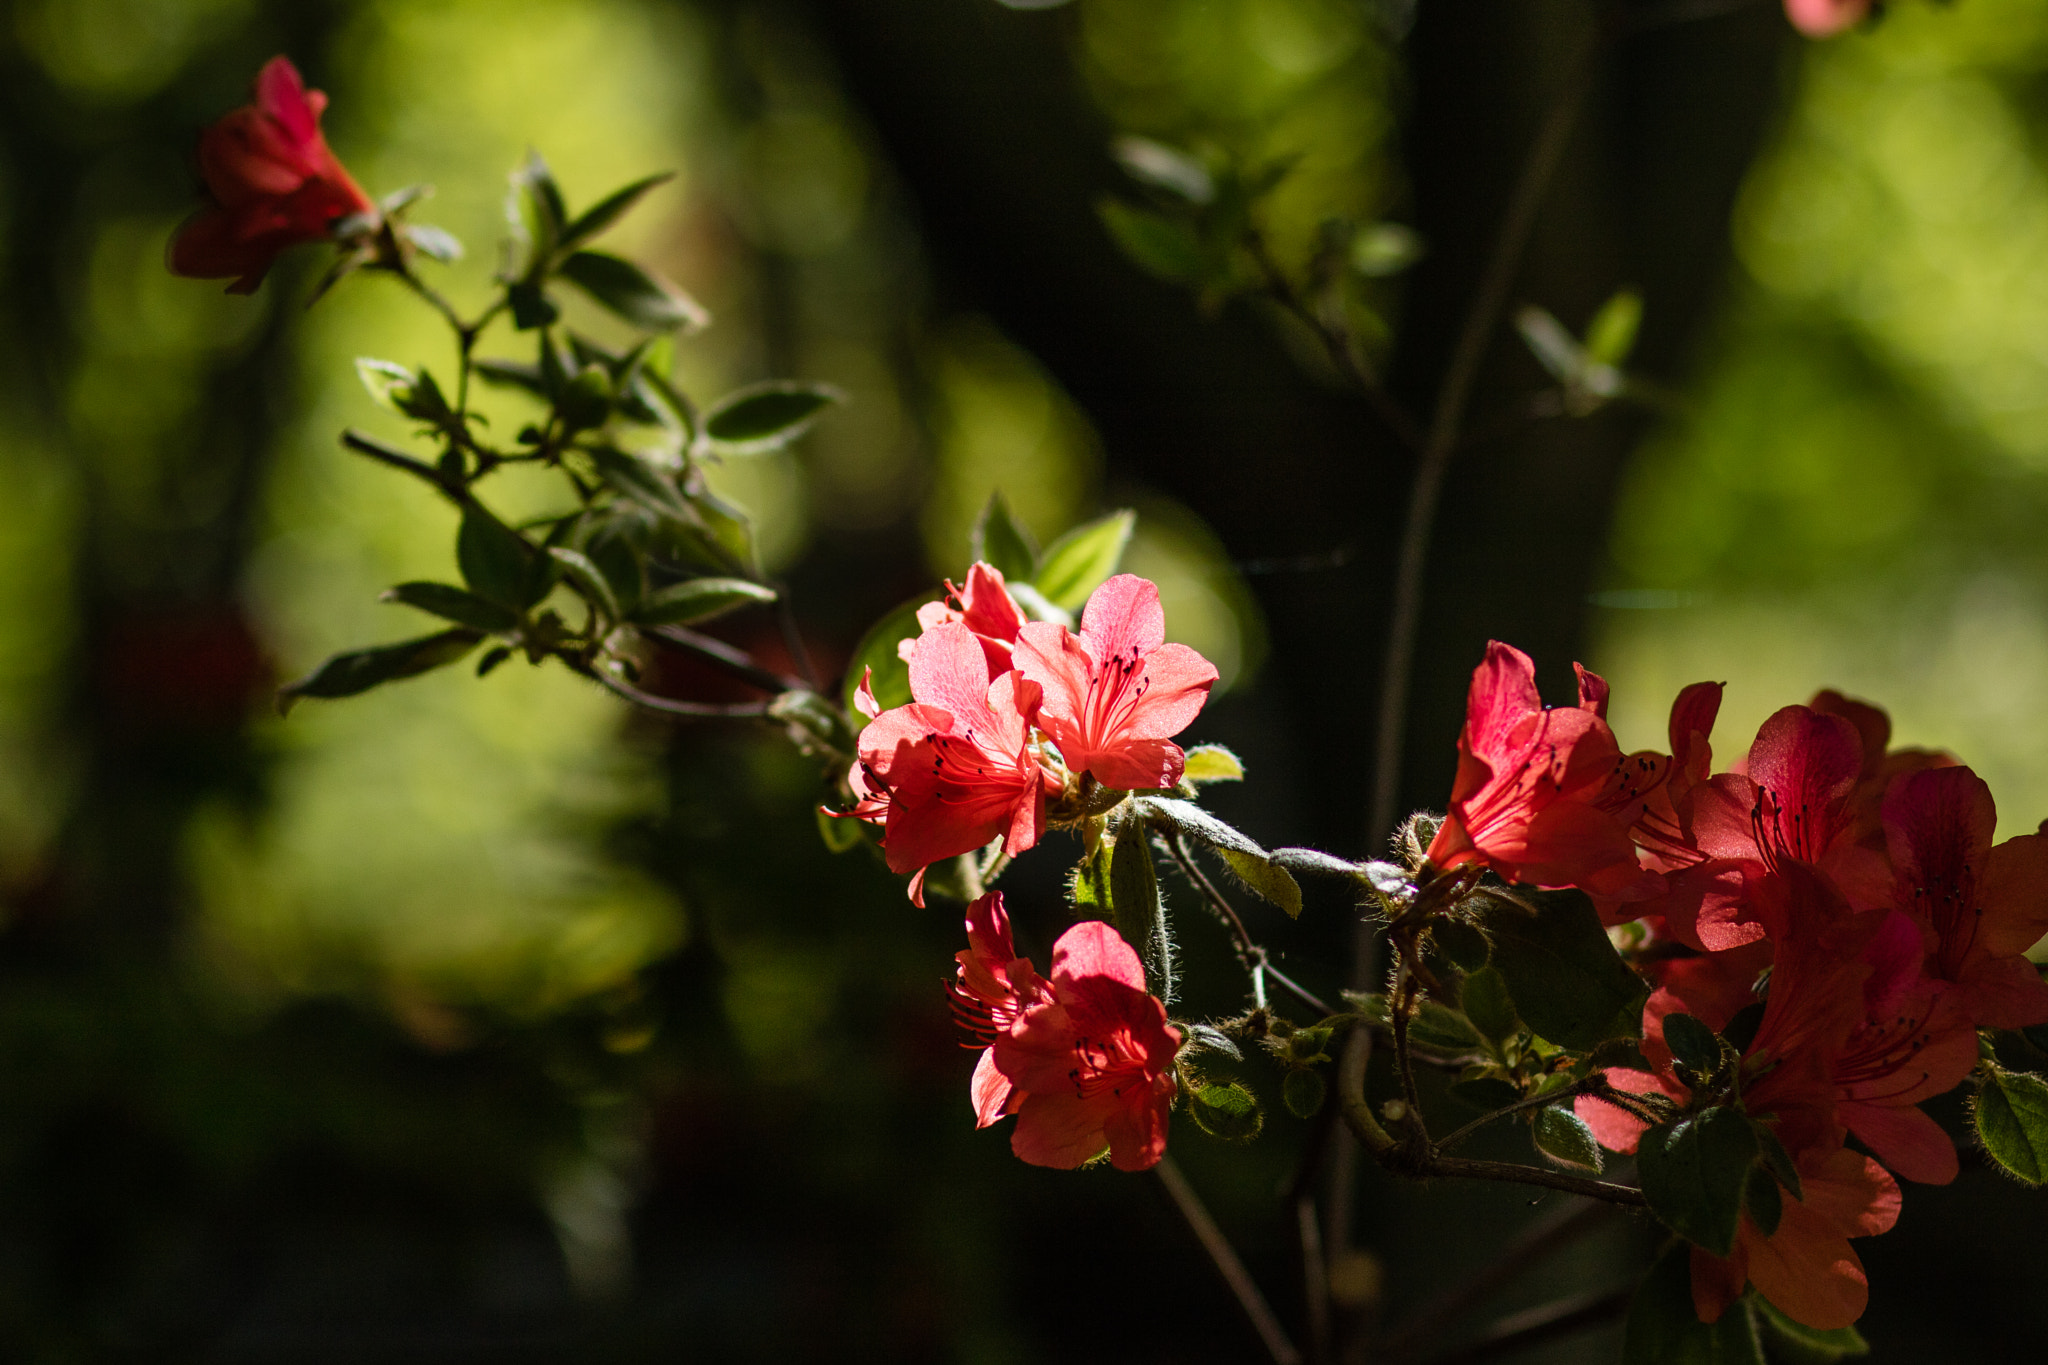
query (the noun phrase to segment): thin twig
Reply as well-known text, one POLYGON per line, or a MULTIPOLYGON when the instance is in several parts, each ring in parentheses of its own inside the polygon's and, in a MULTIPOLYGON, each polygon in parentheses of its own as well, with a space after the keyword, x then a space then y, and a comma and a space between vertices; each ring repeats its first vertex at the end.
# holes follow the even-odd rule
POLYGON ((1327 1267, 1315 1199, 1312 1191, 1304 1191, 1294 1199, 1303 1268, 1304 1294, 1308 1321, 1311 1359, 1320 1363, 1328 1360, 1331 1346, 1331 1317, 1327 1267))
POLYGON ((1587 1092, 1576 1085, 1563 1090, 1528 1096, 1475 1118, 1438 1141, 1436 1145, 1440 1152, 1447 1151, 1461 1143, 1472 1134, 1501 1118, 1532 1109, 1544 1107, 1587 1092))
POLYGON ((1498 325, 1546 189, 1564 153, 1591 80, 1594 57, 1601 44, 1591 41, 1576 59, 1529 152, 1446 372, 1411 490, 1403 525, 1381 685, 1369 830, 1370 843, 1376 847, 1391 834, 1402 760, 1407 704, 1419 627, 1424 569, 1446 474, 1457 445, 1471 392, 1498 325))
POLYGON ((1467 1280, 1445 1291, 1399 1324, 1377 1343, 1377 1351, 1391 1360, 1400 1360, 1465 1319, 1468 1315, 1540 1261, 1604 1224, 1608 1216, 1608 1205, 1595 1202, 1563 1208, 1529 1228, 1495 1259, 1467 1280))
POLYGON ((1357 387, 1389 430, 1411 451, 1422 451, 1426 436, 1417 421, 1386 391, 1379 377, 1365 359, 1349 329, 1330 322, 1307 301, 1272 256, 1262 234, 1254 229, 1247 231, 1244 241, 1266 284, 1267 294, 1284 310, 1310 329, 1320 340, 1334 365, 1357 387))
POLYGON ((578 670, 620 696, 642 707, 670 715, 697 718, 759 718, 768 715, 767 703, 718 704, 690 702, 660 696, 643 690, 616 678, 596 667, 583 667, 578 670))
POLYGON ((1162 1156, 1155 1170, 1183 1216, 1241 1306, 1276 1365, 1303 1365, 1303 1357, 1285 1332, 1248 1270, 1170 1156, 1162 1156))
POLYGON ((748 682, 770 692, 781 692, 803 688, 805 684, 800 680, 760 666, 748 653, 713 637, 679 626, 657 626, 643 628, 645 634, 659 642, 721 667, 748 682))
POLYGON ((1186 848, 1178 832, 1166 831, 1161 836, 1175 863, 1188 881, 1201 895, 1233 935, 1234 946, 1242 964, 1254 975, 1255 983, 1260 974, 1268 975, 1311 1008, 1326 1016, 1335 1012, 1330 1005, 1273 966, 1267 950, 1253 939, 1233 906, 1200 868, 1186 848))
POLYGON ((1631 1287, 1602 1293, 1573 1296, 1505 1317, 1493 1325, 1482 1339, 1435 1359, 1430 1365, 1479 1365, 1548 1341, 1573 1334, 1626 1312, 1636 1293, 1631 1287))

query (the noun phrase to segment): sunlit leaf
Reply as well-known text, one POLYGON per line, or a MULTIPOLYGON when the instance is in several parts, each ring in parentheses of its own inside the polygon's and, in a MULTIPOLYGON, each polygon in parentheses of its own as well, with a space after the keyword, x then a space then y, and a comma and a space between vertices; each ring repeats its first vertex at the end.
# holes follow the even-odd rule
POLYGON ((726 578, 701 578, 684 581, 647 594, 634 614, 634 621, 646 625, 688 624, 709 620, 741 608, 775 601, 776 594, 772 589, 746 580, 726 578))
POLYGON ((779 448, 805 434, 828 407, 844 401, 844 395, 833 386, 789 381, 771 381, 742 389, 719 400, 704 415, 704 431, 717 448, 736 453, 755 453, 779 448))
POLYGON ((519 612, 452 585, 426 581, 414 581, 397 585, 382 594, 380 600, 407 605, 465 626, 486 631, 510 630, 520 621, 519 612))
POLYGON ((1123 509, 1073 529, 1053 542, 1041 555, 1034 585, 1048 600, 1067 612, 1079 612, 1096 588, 1117 571, 1135 524, 1135 512, 1123 509))
POLYGON ((1249 1141, 1257 1136, 1263 1125, 1263 1115, 1255 1098, 1242 1085, 1232 1084, 1206 1086, 1191 1090, 1189 1094, 1189 1111, 1198 1127, 1210 1136, 1229 1141, 1249 1141))
POLYGON ((1601 1150, 1589 1126, 1566 1105, 1551 1104, 1537 1110, 1532 1123, 1532 1139, 1543 1154, 1560 1163, 1598 1173, 1603 1165, 1601 1150))
POLYGON ((563 231, 561 245, 564 249, 578 247, 602 233, 634 206, 648 191, 674 178, 674 171, 655 173, 635 181, 615 191, 575 218, 563 231))
POLYGON ((558 266, 559 275, 583 290, 599 303, 637 327, 655 331, 698 330, 708 324, 710 314, 678 287, 635 264, 610 254, 585 250, 572 253, 558 266))
POLYGON ((973 525, 970 535, 970 553, 973 559, 987 562, 1003 574, 1006 580, 1029 584, 1037 570, 1038 552, 1036 544, 1028 529, 1017 522, 1001 490, 993 492, 973 525))

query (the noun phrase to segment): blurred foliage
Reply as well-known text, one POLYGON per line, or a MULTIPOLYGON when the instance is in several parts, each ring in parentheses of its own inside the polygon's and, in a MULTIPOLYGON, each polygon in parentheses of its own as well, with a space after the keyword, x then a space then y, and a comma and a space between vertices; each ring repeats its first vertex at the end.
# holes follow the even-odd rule
POLYGON ((1898 742, 1947 748, 1981 771, 1999 800, 2003 835, 2027 831, 2048 815, 2048 730, 2038 684, 2048 660, 2048 563, 2039 529, 2048 513, 2048 278, 2048 171, 2041 72, 2048 55, 2048 4, 2002 0, 1956 7, 1900 6, 1869 34, 1800 51, 1797 92, 1774 146, 1752 171, 1733 226, 1743 276, 1691 398, 1692 410, 1649 443, 1625 482, 1613 542, 1614 580, 1594 656, 1614 675, 1616 723, 1631 743, 1652 743, 1679 685, 1709 676, 1729 683, 1716 746, 1740 753, 1768 712, 1832 685, 1889 709, 1898 742))

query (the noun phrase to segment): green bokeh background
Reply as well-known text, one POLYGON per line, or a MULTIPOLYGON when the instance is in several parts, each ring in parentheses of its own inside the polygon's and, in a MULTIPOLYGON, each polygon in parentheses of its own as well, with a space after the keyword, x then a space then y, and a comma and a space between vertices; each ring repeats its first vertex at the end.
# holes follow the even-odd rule
MULTIPOLYGON (((535 146, 579 204, 654 168, 679 172, 611 241, 687 287, 716 322, 679 348, 678 382, 702 398, 775 374, 835 382, 852 397, 794 451, 729 461, 712 483, 747 510, 827 672, 881 610, 963 564, 972 517, 997 486, 1041 538, 1118 505, 1142 513, 1127 567, 1160 582, 1172 633, 1217 661, 1225 682, 1198 732, 1236 745, 1253 777, 1223 808, 1270 843, 1362 827, 1358 750, 1275 663, 1304 632, 1294 583, 1346 556, 1283 525, 1247 539, 1170 462, 1133 460, 1058 365, 1018 341, 929 225, 935 188, 893 163, 833 14, 765 0, 12 0, 1 35, 0 262, 0 893, 0 1355, 27 1360, 1072 1359, 1240 1359, 1256 1346, 1151 1182, 1026 1170, 969 1121, 959 1052, 937 987, 957 946, 945 911, 916 912, 871 857, 828 855, 811 824, 819 774, 771 735, 651 722, 560 670, 449 671, 276 719, 264 694, 330 652, 419 630, 379 589, 447 572, 455 524, 445 507, 336 446, 343 425, 405 437, 355 381, 357 355, 447 368, 450 340, 391 280, 359 278, 301 312, 319 261, 301 252, 251 300, 164 273, 163 243, 192 200, 191 143, 280 49, 332 94, 330 141, 372 193, 433 182, 417 213, 468 243, 446 289, 478 301, 495 263, 506 171, 535 146)), ((1728 226, 1734 259, 1655 419, 1632 429, 1609 540, 1573 549, 1598 582, 1556 577, 1588 663, 1609 675, 1624 743, 1654 745, 1679 685, 1726 679, 1721 748, 1731 758, 1770 710, 1833 685, 1889 706, 1903 741, 1953 748, 1991 781, 2008 835, 2047 817, 2048 502, 2048 3, 1899 4, 1880 28, 1814 47, 1767 27, 1779 99, 1728 226)), ((1049 32, 1065 73, 1046 114, 1252 159, 1301 158, 1261 221, 1283 258, 1301 260, 1325 217, 1403 218, 1416 176, 1401 131, 1419 81, 1400 42, 1412 6, 1339 0, 1085 0, 1050 15, 954 0, 991 44, 1049 32)), ((1395 1317, 1531 1214, 1514 1195, 1366 1185, 1353 1263, 1360 1312, 1395 1317)), ((1958 1331, 1938 1273, 1976 1218, 1989 1245, 2043 1209, 1973 1171, 1956 1191, 1915 1201, 1876 1274, 1893 1360, 1958 1331)), ((1274 1199, 1308 1136, 1268 1095, 1273 1131, 1246 1152, 1176 1129, 1176 1153, 1298 1328, 1290 1218, 1274 1199)), ((1322 990, 1345 975, 1347 907, 1313 902, 1302 924, 1258 926, 1322 990)), ((1643 1249, 1623 1226, 1546 1266, 1522 1298, 1625 1282, 1643 1249)), ((1224 942, 1187 904, 1182 913, 1193 1011, 1241 1005, 1224 942)), ((1041 957, 1062 923, 1056 842, 1016 875, 1019 932, 1041 957)), ((1237 326, 1320 382, 1311 347, 1249 309, 1209 319, 1186 305, 1179 328, 1237 326)), ((1394 350, 1414 301, 1395 285, 1376 293, 1369 345, 1394 350)), ((1086 210, 1101 187, 1018 162, 1013 177, 1086 210)), ((1448 781, 1448 734, 1430 734, 1412 762, 1448 781)), ((2040 1263, 2016 1237, 2000 1275, 2022 1282, 2040 1263)), ((1973 1328, 1991 1343, 2036 1310, 2020 1306, 1973 1328)), ((545 487, 508 485, 506 510, 546 507, 545 487)), ((1346 638, 1375 629, 1364 610, 1319 627, 1346 638)), ((1362 569, 1340 591, 1384 593, 1362 569)))

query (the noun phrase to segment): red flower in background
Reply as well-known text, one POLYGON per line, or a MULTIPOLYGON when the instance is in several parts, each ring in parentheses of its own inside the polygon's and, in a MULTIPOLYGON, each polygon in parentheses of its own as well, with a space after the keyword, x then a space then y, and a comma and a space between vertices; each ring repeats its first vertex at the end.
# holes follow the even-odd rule
POLYGON ((172 273, 197 278, 233 278, 229 293, 253 293, 278 255, 289 247, 326 238, 338 220, 376 207, 329 150, 318 124, 327 99, 322 91, 307 89, 289 59, 278 55, 264 66, 254 81, 254 102, 226 115, 202 133, 197 156, 209 203, 176 230, 167 259, 172 273))
POLYGON ((1170 740, 1195 719, 1219 675, 1215 667, 1190 647, 1164 643, 1164 617, 1156 584, 1125 573, 1108 579, 1087 601, 1079 634, 1053 623, 1027 623, 1019 631, 1013 655, 1018 671, 1044 690, 1039 724, 1057 745, 1070 771, 1092 773, 1102 785, 1120 790, 1159 789, 1177 784, 1184 768, 1184 752, 1170 740))
MULTIPOLYGON (((979 638, 987 658, 991 680, 1012 667, 1012 648, 1026 617, 1008 591, 1003 573, 991 565, 977 561, 970 569, 964 586, 956 586, 948 579, 946 599, 921 606, 916 614, 923 633, 943 624, 962 623, 979 638)), ((898 643, 898 656, 906 663, 913 661, 919 638, 906 638, 898 643)))
POLYGON ((2017 1028, 2048 1022, 2048 985, 2023 954, 2048 931, 2048 836, 2037 832, 1992 845, 1997 812, 1988 786, 1967 767, 1956 766, 1913 772, 1895 782, 1883 800, 1882 821, 1895 875, 1895 901, 1925 935, 1929 974, 1953 985, 1972 1022, 1982 1027, 2017 1028))
POLYGON ((1078 1167, 1107 1149, 1113 1166, 1128 1171, 1150 1169, 1164 1155, 1169 1115, 1176 1091, 1172 1065, 1181 1044, 1180 1032, 1168 1024, 1164 1006, 1146 991, 1143 967, 1135 951, 1107 924, 1089 920, 1067 930, 1054 946, 1050 997, 1031 1002, 993 1042, 994 1066, 1024 1097, 1006 1097, 1017 1118, 1012 1151, 1029 1164, 1066 1169, 1078 1167))
POLYGON ((1473 676, 1449 812, 1428 849, 1429 861, 1443 871, 1476 862, 1510 881, 1553 887, 1576 885, 1598 896, 1634 898, 1654 889, 1655 878, 1640 868, 1628 823, 1667 776, 1669 759, 1653 752, 1623 756, 1604 718, 1607 688, 1603 680, 1579 667, 1580 705, 1546 709, 1536 688, 1533 661, 1518 649, 1494 640, 1473 676))
POLYGON ((1785 11, 1790 22, 1808 38, 1825 38, 1845 30, 1863 19, 1872 8, 1872 0, 1785 0, 1785 11))
POLYGON ((1011 671, 991 681, 979 639, 965 624, 942 624, 923 635, 909 669, 913 703, 877 715, 861 732, 853 784, 861 802, 857 812, 884 820, 883 844, 891 871, 917 873, 910 884, 911 899, 922 905, 922 870, 940 859, 978 850, 1000 836, 1011 855, 1033 847, 1043 828, 1046 796, 1058 790, 1058 780, 1040 764, 1032 743, 1032 720, 1039 706, 1039 687, 1011 671))

